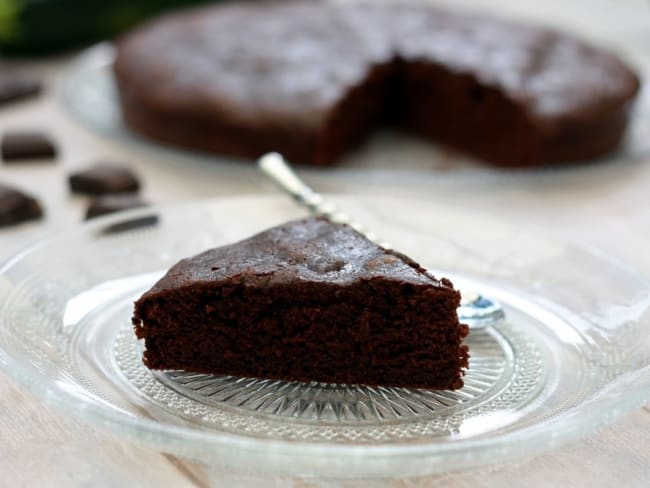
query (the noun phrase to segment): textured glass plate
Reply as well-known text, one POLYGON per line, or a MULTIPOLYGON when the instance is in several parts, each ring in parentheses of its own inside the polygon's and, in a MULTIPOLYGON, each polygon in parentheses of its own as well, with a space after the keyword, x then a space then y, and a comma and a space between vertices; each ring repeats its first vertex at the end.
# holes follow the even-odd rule
POLYGON ((415 475, 512 460, 579 438, 642 404, 650 395, 650 289, 647 283, 629 270, 593 252, 508 222, 414 200, 334 198, 337 202, 400 249, 458 284, 476 287, 504 303, 508 321, 493 328, 472 333, 468 339, 471 357, 465 388, 451 392, 311 383, 307 384, 147 370, 140 362, 142 345, 135 339, 130 323, 133 301, 177 260, 216 245, 228 243, 302 214, 283 197, 246 197, 142 210, 101 219, 29 248, 5 264, 0 271, 0 366, 26 387, 63 410, 116 435, 172 453, 249 470, 338 477, 415 475))
MULTIPOLYGON (((386 131, 374 135, 370 143, 345 157, 339 166, 332 168, 304 168, 312 182, 322 187, 335 179, 337 192, 345 185, 352 186, 387 183, 401 183, 428 189, 455 183, 484 185, 514 179, 519 180, 531 178, 537 183, 540 177, 556 175, 559 168, 564 179, 571 173, 582 174, 586 171, 617 169, 622 164, 633 164, 650 155, 650 89, 644 86, 636 105, 626 139, 618 151, 590 164, 559 167, 511 170, 489 167, 459 153, 400 134, 386 131)), ((104 43, 87 50, 79 56, 65 75, 60 85, 60 97, 65 108, 82 124, 112 139, 146 148, 160 158, 170 158, 190 164, 220 164, 234 174, 245 175, 252 171, 251 166, 226 156, 195 152, 149 141, 128 130, 122 120, 112 70, 114 51, 112 44, 104 43)), ((650 71, 650 66, 641 66, 641 70, 650 71)))

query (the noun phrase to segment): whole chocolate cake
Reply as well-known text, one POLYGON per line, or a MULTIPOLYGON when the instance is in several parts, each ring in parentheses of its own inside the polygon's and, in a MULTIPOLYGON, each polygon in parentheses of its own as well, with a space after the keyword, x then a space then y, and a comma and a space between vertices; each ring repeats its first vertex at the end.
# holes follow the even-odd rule
POLYGON ((640 86, 636 75, 614 56, 556 31, 477 15, 464 15, 426 6, 291 1, 287 2, 238 2, 171 14, 142 26, 119 41, 115 71, 125 122, 134 130, 152 139, 197 149, 250 158, 275 150, 299 164, 329 165, 365 139, 379 124, 389 124, 501 166, 526 166, 584 160, 607 153, 620 143, 627 123, 630 106, 640 86))
POLYGON ((437 280, 406 256, 377 246, 349 227, 319 219, 290 222, 234 244, 214 249, 181 261, 136 302, 133 320, 137 336, 145 341, 144 363, 151 369, 173 369, 233 376, 353 384, 398 386, 435 389, 456 389, 463 386, 462 376, 468 364, 468 350, 462 342, 469 329, 458 322, 457 309, 461 296, 447 279, 437 280))

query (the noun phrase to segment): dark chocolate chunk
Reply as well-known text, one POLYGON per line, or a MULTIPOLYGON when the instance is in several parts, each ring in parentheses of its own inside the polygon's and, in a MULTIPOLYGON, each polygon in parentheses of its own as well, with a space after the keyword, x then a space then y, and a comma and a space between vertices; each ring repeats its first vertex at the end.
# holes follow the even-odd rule
POLYGON ((0 104, 3 104, 32 97, 38 95, 42 90, 42 84, 37 78, 27 75, 20 74, 22 75, 6 75, 0 77, 0 104))
POLYGON ((139 181, 133 172, 125 166, 111 163, 99 163, 89 168, 69 175, 69 181, 71 192, 76 193, 95 195, 122 193, 133 193, 138 191, 140 187, 139 181))
POLYGON ((30 220, 37 219, 41 217, 43 213, 41 206, 36 199, 17 189, 6 185, 0 184, 0 227, 7 226, 30 220))
POLYGON ((148 204, 135 194, 106 194, 98 197, 92 200, 87 209, 85 217, 86 220, 103 215, 130 209, 142 207, 148 204))
POLYGON ((114 224, 111 224, 101 229, 99 233, 102 235, 109 235, 150 227, 157 225, 159 221, 159 217, 155 214, 151 214, 140 217, 135 217, 131 219, 121 221, 114 224))
POLYGON ((6 132, 3 136, 0 146, 2 157, 5 162, 10 162, 29 159, 52 159, 56 157, 57 151, 56 147, 47 135, 41 132, 33 131, 15 131, 13 132, 6 132))
POLYGON ((348 226, 313 218, 280 225, 240 242, 210 250, 179 262, 136 302, 133 320, 137 336, 145 341, 144 364, 152 369, 177 369, 194 372, 295 381, 397 386, 436 389, 456 389, 462 387, 464 370, 468 367, 468 348, 463 343, 469 327, 459 323, 456 311, 461 297, 448 280, 437 280, 409 258, 376 245, 348 226))

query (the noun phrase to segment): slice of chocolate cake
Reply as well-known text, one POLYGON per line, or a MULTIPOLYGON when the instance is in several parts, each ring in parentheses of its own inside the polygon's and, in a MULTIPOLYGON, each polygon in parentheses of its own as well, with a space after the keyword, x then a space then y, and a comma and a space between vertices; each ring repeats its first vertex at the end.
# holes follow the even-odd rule
POLYGON ((136 302, 133 320, 137 337, 145 340, 144 362, 150 369, 171 369, 233 376, 351 384, 380 385, 435 389, 456 389, 463 386, 462 376, 468 365, 468 349, 462 342, 469 329, 458 322, 457 309, 461 296, 447 279, 437 280, 410 258, 374 244, 348 226, 313 218, 284 224, 237 243, 213 249, 178 263, 157 283, 136 302))

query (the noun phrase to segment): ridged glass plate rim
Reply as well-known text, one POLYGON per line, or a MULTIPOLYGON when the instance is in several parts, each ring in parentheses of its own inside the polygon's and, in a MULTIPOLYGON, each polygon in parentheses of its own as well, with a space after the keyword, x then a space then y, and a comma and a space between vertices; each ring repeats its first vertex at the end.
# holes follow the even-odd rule
MULTIPOLYGON (((365 477, 384 476, 387 462, 392 466, 403 465, 403 472, 393 472, 402 475, 419 475, 439 471, 448 471, 506 461, 505 452, 514 458, 518 447, 529 456, 583 437, 641 407, 650 399, 650 364, 617 376, 578 406, 574 406, 539 424, 504 433, 495 438, 463 439, 448 443, 420 443, 409 445, 342 445, 254 438, 225 432, 197 431, 178 425, 162 424, 155 420, 109 411, 98 401, 89 402, 87 397, 80 397, 63 388, 35 381, 33 368, 17 360, 0 345, 0 368, 23 387, 65 413, 114 433, 124 434, 134 443, 193 458, 205 459, 205 454, 222 464, 240 466, 242 457, 248 460, 249 471, 256 471, 255 462, 259 463, 259 471, 276 471, 294 473, 290 466, 300 463, 299 474, 344 477, 365 477)), ((27 247, 0 266, 0 277, 6 273, 24 257, 50 243, 87 232, 97 232, 108 227, 157 214, 164 216, 166 209, 192 208, 197 205, 213 206, 225 201, 234 202, 255 199, 261 203, 275 201, 282 197, 239 196, 178 204, 161 205, 107 216, 57 234, 27 247)), ((650 288, 648 280, 623 263, 594 248, 588 247, 526 224, 517 223, 517 227, 542 238, 574 248, 625 274, 648 292, 650 288)), ((358 200, 348 197, 335 197, 335 201, 358 200)), ((373 199, 361 199, 370 204, 373 199)))

